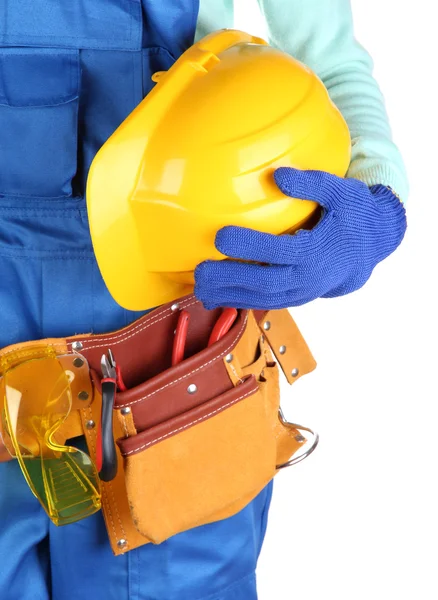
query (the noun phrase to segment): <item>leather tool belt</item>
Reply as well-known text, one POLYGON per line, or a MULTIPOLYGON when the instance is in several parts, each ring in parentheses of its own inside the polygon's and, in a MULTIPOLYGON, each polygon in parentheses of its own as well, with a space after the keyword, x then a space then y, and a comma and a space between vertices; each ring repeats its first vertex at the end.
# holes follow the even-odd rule
POLYGON ((287 422, 280 411, 279 364, 290 385, 317 365, 287 309, 267 312, 240 310, 230 330, 216 343, 208 345, 210 333, 220 315, 220 309, 208 311, 191 295, 171 304, 161 306, 123 329, 105 335, 82 335, 64 339, 52 339, 9 346, 0 351, 0 365, 12 354, 30 358, 34 349, 46 344, 62 357, 70 355, 85 361, 91 383, 86 394, 76 386, 70 414, 57 433, 58 443, 85 434, 90 457, 99 463, 100 424, 102 416, 102 355, 110 351, 123 375, 124 391, 117 392, 113 406, 113 438, 117 443, 117 471, 111 479, 100 483, 101 504, 113 552, 118 555, 149 542, 158 543, 179 532, 234 515, 255 497, 280 469, 303 458, 303 446, 306 442, 302 427, 287 422), (184 360, 172 367, 172 345, 181 309, 190 315, 184 360))

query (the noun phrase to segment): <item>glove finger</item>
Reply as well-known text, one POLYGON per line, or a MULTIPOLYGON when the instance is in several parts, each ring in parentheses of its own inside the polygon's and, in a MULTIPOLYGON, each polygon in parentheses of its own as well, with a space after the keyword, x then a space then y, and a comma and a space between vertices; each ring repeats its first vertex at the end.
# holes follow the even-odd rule
POLYGON ((217 249, 227 257, 277 265, 295 265, 300 263, 315 252, 324 252, 324 246, 331 231, 335 234, 332 222, 332 213, 325 213, 320 222, 312 230, 302 230, 294 234, 275 235, 235 226, 227 226, 217 232, 215 244, 217 249))
POLYGON ((309 302, 315 298, 307 295, 305 296, 300 293, 292 291, 279 293, 264 293, 256 292, 240 288, 231 287, 218 289, 207 295, 203 294, 203 290, 199 290, 195 286, 195 295, 203 304, 208 309, 212 309, 220 307, 227 307, 251 309, 268 310, 287 308, 294 306, 299 306, 309 302))
POLYGON ((216 248, 223 254, 231 258, 281 265, 289 265, 291 261, 288 250, 288 239, 292 236, 286 235, 275 235, 241 227, 231 226, 227 226, 218 231, 215 242, 216 248))
POLYGON ((307 170, 302 170, 286 167, 281 167, 276 170, 274 174, 275 181, 280 190, 285 194, 291 197, 306 200, 312 200, 317 202, 324 207, 328 209, 332 208, 340 194, 345 193, 345 187, 351 185, 348 179, 341 178, 323 171, 307 170))
POLYGON ((290 289, 294 271, 294 267, 273 265, 263 266, 227 260, 221 261, 206 261, 197 266, 195 270, 195 279, 198 289, 204 290, 208 294, 210 290, 217 290, 221 288, 233 287, 253 291, 260 291, 263 293, 268 293, 274 291, 278 293, 284 292, 290 289))

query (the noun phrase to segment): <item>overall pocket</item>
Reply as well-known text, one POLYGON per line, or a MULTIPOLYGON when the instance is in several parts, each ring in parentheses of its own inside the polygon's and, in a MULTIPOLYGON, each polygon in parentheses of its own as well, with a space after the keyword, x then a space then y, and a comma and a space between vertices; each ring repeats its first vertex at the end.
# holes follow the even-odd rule
POLYGON ((142 0, 84 0, 69 2, 64 2, 57 0, 0 0, 0 46, 25 46, 59 48, 140 50, 142 37, 142 0))
POLYGON ((119 440, 118 444, 124 457, 127 492, 133 520, 138 530, 153 542, 158 543, 177 533, 236 514, 240 510, 260 492, 274 476, 276 464, 276 442, 273 432, 273 420, 277 419, 276 401, 272 402, 254 377, 250 375, 243 383, 213 399, 176 417, 129 438, 119 440))
POLYGON ((77 128, 79 85, 79 58, 77 50, 40 49, 30 48, 0 48, 0 195, 34 198, 67 197, 72 195, 72 180, 77 170, 77 128))

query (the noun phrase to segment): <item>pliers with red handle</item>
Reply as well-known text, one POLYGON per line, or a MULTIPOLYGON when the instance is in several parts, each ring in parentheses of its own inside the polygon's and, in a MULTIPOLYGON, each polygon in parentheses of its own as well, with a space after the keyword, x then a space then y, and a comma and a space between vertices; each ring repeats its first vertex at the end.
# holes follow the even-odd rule
MULTIPOLYGON (((101 381, 102 391, 102 412, 97 434, 97 442, 96 461, 100 479, 106 482, 111 481, 117 475, 117 455, 113 432, 113 410, 117 389, 125 392, 126 388, 123 382, 120 370, 116 364, 112 353, 109 349, 107 354, 103 354, 101 360, 101 368, 103 377, 101 381)), ((184 354, 189 326, 190 316, 189 311, 181 310, 176 328, 172 352, 172 366, 179 364, 184 358, 184 354)), ((221 339, 231 328, 237 318, 238 312, 235 308, 225 308, 217 320, 209 337, 208 347, 221 339)))
MULTIPOLYGON (((184 354, 187 337, 190 318, 189 312, 185 310, 181 310, 176 327, 172 353, 172 366, 179 364, 184 358, 184 354)), ((238 312, 235 308, 224 308, 223 311, 217 320, 210 335, 207 346, 210 346, 221 339, 231 328, 237 318, 238 312)))
POLYGON ((111 352, 109 349, 108 354, 104 354, 101 359, 101 367, 103 377, 101 381, 102 391, 102 406, 101 419, 98 430, 97 437, 97 442, 96 461, 100 479, 106 482, 111 481, 117 475, 117 455, 113 432, 113 409, 118 386, 117 384, 118 376, 115 362, 111 352))

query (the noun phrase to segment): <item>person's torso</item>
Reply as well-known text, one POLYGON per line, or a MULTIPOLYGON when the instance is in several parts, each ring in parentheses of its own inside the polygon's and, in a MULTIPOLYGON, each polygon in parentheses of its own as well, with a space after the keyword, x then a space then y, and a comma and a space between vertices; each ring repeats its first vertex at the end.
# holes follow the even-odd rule
POLYGON ((65 3, 58 0, 0 0, 0 191, 2 195, 42 198, 83 197, 88 168, 97 150, 120 123, 135 107, 153 86, 151 75, 158 70, 166 70, 194 40, 199 2, 192 0, 155 2, 147 0, 87 0, 65 3))
POLYGON ((85 0, 67 3, 54 0, 0 0, 0 271, 0 307, 2 314, 1 346, 26 339, 91 331, 107 331, 124 325, 138 316, 116 305, 103 284, 93 254, 86 213, 85 191, 88 171, 94 156, 103 143, 152 88, 152 74, 166 69, 194 42, 199 6, 198 0, 85 0))

